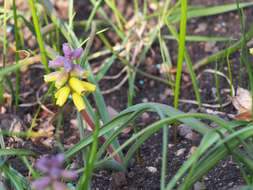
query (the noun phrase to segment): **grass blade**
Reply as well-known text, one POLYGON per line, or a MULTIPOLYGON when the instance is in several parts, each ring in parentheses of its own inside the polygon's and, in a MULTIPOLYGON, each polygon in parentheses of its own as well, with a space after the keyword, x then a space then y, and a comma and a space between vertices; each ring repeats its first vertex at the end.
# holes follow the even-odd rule
MULTIPOLYGON (((231 3, 233 4, 229 4, 214 6, 209 7, 197 6, 191 6, 186 10, 188 15, 188 19, 200 17, 210 16, 224 13, 237 10, 237 4, 235 3, 231 3)), ((180 21, 181 14, 179 9, 176 9, 168 18, 170 22, 176 22, 180 21)), ((248 2, 243 3, 240 3, 240 8, 251 7, 253 4, 252 2, 248 2)), ((183 17, 183 14, 182 15, 183 17)))
MULTIPOLYGON (((16 64, 18 63, 19 59, 18 51, 22 49, 22 46, 20 38, 18 24, 18 20, 16 4, 16 0, 13 0, 13 10, 14 26, 14 33, 16 50, 15 55, 15 60, 16 64)), ((16 110, 18 107, 19 100, 20 86, 20 72, 18 68, 16 71, 16 80, 15 97, 15 102, 16 110)))
POLYGON ((180 93, 181 79, 183 64, 185 49, 185 41, 187 22, 187 0, 181 0, 181 15, 180 28, 179 41, 178 54, 177 67, 176 80, 174 96, 174 107, 177 108, 178 108, 179 97, 180 93))
POLYGON ((35 0, 29 0, 29 4, 32 14, 33 22, 36 34, 38 44, 40 49, 41 55, 41 59, 42 63, 44 66, 45 71, 48 73, 49 71, 47 60, 47 57, 44 42, 41 31, 41 26, 40 28, 39 19, 37 13, 35 0))

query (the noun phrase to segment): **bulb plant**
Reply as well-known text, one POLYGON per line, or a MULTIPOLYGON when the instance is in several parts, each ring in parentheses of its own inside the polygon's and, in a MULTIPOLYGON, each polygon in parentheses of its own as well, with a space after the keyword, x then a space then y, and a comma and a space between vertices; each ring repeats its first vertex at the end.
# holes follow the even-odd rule
MULTIPOLYGON (((135 7, 134 16, 128 22, 119 11, 114 1, 90 1, 94 8, 87 22, 74 22, 73 1, 70 2, 68 23, 57 17, 53 4, 48 0, 43 0, 43 10, 37 14, 36 8, 39 8, 34 0, 28 0, 31 8, 34 28, 28 24, 30 30, 35 35, 41 52, 38 56, 43 64, 45 73, 44 78, 45 83, 51 83, 54 88, 53 95, 56 104, 60 109, 69 103, 77 113, 78 125, 80 132, 80 141, 68 149, 63 147, 60 154, 43 156, 36 160, 34 168, 32 162, 39 155, 30 150, 6 147, 1 135, 6 133, 0 132, 1 149, 0 154, 0 179, 7 179, 13 189, 24 190, 30 189, 39 190, 66 190, 73 189, 82 190, 91 189, 91 177, 94 170, 104 169, 125 172, 136 152, 155 133, 163 130, 161 171, 160 175, 161 179, 160 190, 189 189, 221 161, 228 156, 232 156, 241 168, 242 175, 248 185, 252 184, 253 163, 252 144, 253 127, 251 122, 239 121, 228 121, 219 117, 205 114, 193 113, 186 114, 168 105, 156 103, 145 103, 133 105, 135 86, 135 78, 137 74, 171 85, 175 90, 176 97, 174 102, 177 109, 180 94, 182 65, 185 60, 189 71, 197 100, 201 106, 198 85, 196 81, 195 73, 198 67, 227 56, 227 52, 233 52, 242 47, 242 60, 249 56, 246 43, 253 35, 252 29, 239 41, 227 49, 205 59, 193 67, 184 42, 192 39, 200 41, 204 38, 196 36, 187 36, 186 20, 193 18, 214 15, 238 9, 235 4, 223 5, 212 7, 192 7, 188 10, 186 0, 173 4, 169 0, 165 1, 164 7, 157 4, 154 14, 149 15, 145 1, 143 9, 139 5, 138 1, 134 1, 135 7), (199 133, 202 137, 201 142, 195 152, 190 155, 170 181, 166 181, 168 158, 169 127, 175 123, 183 123, 199 133), (116 59, 123 63, 127 71, 126 77, 129 81, 128 100, 128 107, 111 119, 98 83, 105 75, 116 59), (169 82, 158 77, 145 73, 138 68, 154 43, 159 41, 163 63, 172 68, 169 52, 165 42, 166 38, 178 41, 179 49, 176 83, 173 76, 168 76, 169 82), (105 55, 113 54, 102 65, 100 70, 94 75, 89 63, 92 58, 100 58, 101 51, 94 53, 90 51, 94 38, 97 34, 104 44, 108 51, 105 55), (131 134, 125 142, 119 143, 120 134, 129 126, 136 127, 137 119, 145 112, 156 113, 160 119, 131 134), (95 22, 91 22, 98 11, 103 17, 102 23, 106 22, 120 38, 120 48, 114 47, 103 33, 106 29, 98 32, 93 28, 95 22), (24 176, 8 162, 11 156, 17 156, 22 161, 29 171, 29 178, 24 176), (73 30, 75 25, 82 25, 85 23, 86 32, 90 30, 90 37, 84 40, 77 36, 73 30), (60 49, 52 36, 54 32, 61 35, 67 43, 62 44, 63 57, 51 48, 60 49), (108 19, 108 14, 103 10, 102 3, 107 5, 115 15, 116 24, 108 19), (69 170, 69 165, 76 156, 82 159, 78 166, 78 170, 69 170), (216 124, 218 128, 209 127, 202 119, 216 124), (91 94, 95 103, 91 105, 87 98, 91 94), (160 31, 165 29, 170 32, 166 37, 160 31), (180 29, 178 33, 174 24, 180 22, 180 29), (148 25, 153 22, 154 18, 159 21, 153 25, 148 25), (87 135, 81 130, 85 129, 90 132, 87 135), (47 27, 49 18, 52 25, 47 27), (39 15, 47 21, 40 20, 39 15), (85 42, 87 42, 84 51, 83 49, 85 42), (139 27, 134 27, 137 23, 139 27)), ((1 88, 6 75, 27 64, 31 58, 23 60, 16 59, 16 64, 0 69, 1 88)), ((19 12, 15 10, 15 34, 20 26, 17 24, 19 12)), ((5 10, 4 17, 4 27, 6 31, 6 23, 11 14, 5 10)), ((28 133, 14 133, 8 132, 6 136, 17 135, 28 137, 28 133)), ((16 50, 21 50, 20 44, 22 40, 16 37, 16 50)), ((5 54, 7 47, 7 38, 5 34, 3 41, 5 54)), ((246 67, 250 77, 251 67, 246 62, 246 67)), ((227 41, 231 38, 207 38, 227 41)), ((251 6, 253 3, 243 3, 241 7, 251 6)), ((30 23, 22 17, 25 24, 30 23)), ((253 50, 251 48, 249 53, 253 54, 253 50)), ((176 128, 173 135, 177 135, 176 128)), ((36 122, 37 112, 34 117, 36 122)), ((23 84, 18 81, 17 85, 23 84)), ((0 93, 4 92, 0 88, 0 93)))

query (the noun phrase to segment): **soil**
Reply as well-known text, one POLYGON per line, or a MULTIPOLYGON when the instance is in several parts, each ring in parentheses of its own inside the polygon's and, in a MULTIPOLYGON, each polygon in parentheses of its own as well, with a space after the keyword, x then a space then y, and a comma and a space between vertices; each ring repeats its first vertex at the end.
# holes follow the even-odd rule
MULTIPOLYGON (((100 171, 95 174, 92 181, 93 189, 100 190, 118 189, 135 190, 143 189, 144 190, 153 190, 160 189, 161 150, 162 144, 162 132, 154 134, 141 148, 140 156, 144 162, 138 163, 136 158, 123 177, 112 172, 108 171, 100 171), (155 171, 149 170, 149 167, 153 167, 155 171)), ((198 19, 191 19, 188 23, 188 28, 187 33, 192 35, 229 36, 239 40, 241 34, 239 17, 237 12, 231 12, 226 14, 198 19), (196 32, 196 30, 201 24, 206 26, 205 31, 196 32)), ((211 190, 226 190, 236 186, 244 184, 239 168, 230 156, 223 160, 203 178, 203 181, 196 184, 194 189, 202 189, 198 187, 204 184, 204 189, 211 190)), ((137 92, 133 103, 150 102, 158 102, 173 105, 173 99, 170 90, 167 86, 148 79, 141 76, 137 76, 136 82, 137 92)), ((168 148, 169 153, 168 164, 168 182, 187 158, 192 147, 197 146, 197 143, 181 138, 177 144, 170 144, 168 148), (179 150, 183 150, 183 154, 175 155, 179 150)), ((187 43, 187 47, 193 62, 195 62, 206 56, 207 56, 228 46, 230 44, 220 43, 211 44, 211 49, 207 48, 209 44, 204 42, 196 43, 187 43)), ((126 107, 127 98, 126 94, 127 88, 125 84, 121 89, 106 97, 107 105, 111 106, 119 111, 126 107)), ((208 74, 203 76, 199 82, 202 92, 201 96, 204 103, 212 102, 211 94, 213 94, 212 89, 215 88, 215 81, 213 75, 208 74)), ((238 58, 240 54, 236 53, 229 58, 233 67, 233 82, 236 88, 239 83, 239 72, 245 73, 245 70, 240 69, 238 58)), ((152 64, 161 63, 161 58, 157 56, 151 65, 144 63, 140 68, 155 75, 161 75, 158 68, 152 64)), ((214 5, 235 2, 233 1, 210 1, 194 0, 190 2, 193 5, 214 5)), ((174 41, 168 41, 167 45, 171 51, 172 59, 176 64, 177 53, 176 55, 177 47, 174 41)), ((191 87, 181 90, 181 98, 190 99, 194 99, 194 94, 191 87)), ((197 107, 190 104, 180 104, 180 109, 186 112, 191 111, 197 111, 197 107)), ((248 26, 252 23, 253 17, 253 9, 247 9, 245 12, 248 26)), ((230 105, 224 109, 230 113, 234 113, 234 108, 230 105)), ((215 69, 215 63, 212 63, 202 69, 215 69)), ((228 88, 227 82, 221 81, 221 88, 228 88)), ((226 71, 226 66, 218 66, 221 70, 226 71)), ((153 48, 154 52, 160 52, 155 45, 153 48)), ((120 71, 112 68, 112 74, 120 71)), ((247 83, 240 84, 247 89, 247 83)), ((106 88, 106 83, 102 83, 102 87, 106 88)), ((218 61, 218 65, 223 64, 218 61)))
MULTIPOLYGON (((162 132, 158 132, 151 137, 141 148, 139 154, 140 162, 136 157, 132 162, 124 174, 106 170, 95 172, 92 181, 92 189, 97 190, 121 189, 132 190, 153 190, 160 189, 161 147, 162 149, 162 132)), ((198 35, 225 36, 239 39, 241 35, 239 17, 237 12, 231 12, 226 14, 198 19, 191 19, 188 23, 187 34, 198 35)), ((244 183, 238 167, 230 156, 225 159, 219 165, 210 171, 199 183, 204 184, 207 190, 225 190, 244 183)), ((134 99, 134 104, 145 102, 156 102, 173 105, 173 98, 170 87, 152 80, 137 75, 136 82, 136 95, 134 99)), ((168 171, 167 182, 174 175, 187 158, 192 149, 197 146, 199 141, 192 141, 179 136, 179 140, 177 144, 169 144, 168 149, 169 153, 168 162, 168 171)), ((34 96, 40 89, 43 82, 42 78, 43 74, 41 69, 34 67, 22 78, 23 82, 29 85, 21 91, 31 93, 24 100, 23 98, 22 103, 30 103, 35 101, 34 96), (35 78, 37 80, 30 80, 35 78)), ((203 42, 199 43, 192 42, 186 44, 193 63, 202 58, 228 46, 230 44, 224 43, 207 43, 203 42)), ((140 69, 156 76, 163 77, 158 66, 161 62, 160 51, 157 44, 153 44, 152 51, 148 52, 147 60, 140 65, 140 69)), ((105 96, 106 104, 119 112, 127 107, 127 92, 128 88, 127 83, 118 90, 105 96)), ((206 74, 199 79, 201 91, 202 101, 206 103, 213 103, 212 93, 215 86, 214 75, 206 74)), ((240 84, 239 77, 239 72, 246 72, 239 67, 238 52, 230 56, 231 63, 233 67, 233 84, 236 86, 241 85, 246 88, 248 84, 244 83, 240 84)), ((15 114, 28 126, 31 121, 30 116, 34 114, 37 109, 37 105, 24 107, 15 114)), ((189 2, 193 5, 213 5, 234 2, 233 0, 193 0, 189 2)), ((56 151, 49 148, 42 148, 33 144, 33 142, 19 145, 18 147, 26 147, 35 151, 41 154, 56 151)), ((177 46, 175 41, 168 40, 167 45, 171 53, 173 64, 176 65, 177 54, 177 46)), ((194 100, 194 93, 190 85, 186 88, 182 88, 181 95, 182 99, 194 100)), ((145 113, 146 115, 141 117, 140 122, 143 128, 158 118, 154 115, 145 113)), ((180 103, 180 110, 187 112, 204 111, 198 109, 195 105, 191 104, 180 103)), ((100 86, 103 90, 112 88, 120 79, 115 80, 102 80, 100 86)), ((107 75, 114 75, 120 72, 122 68, 122 64, 114 64, 107 75)), ((245 15, 247 19, 247 25, 251 24, 253 20, 253 8, 245 10, 245 15)), ((89 14, 84 11, 77 11, 77 18, 87 18, 89 14)), ((200 74, 205 68, 214 69, 216 64, 212 63, 198 71, 200 74)), ((230 114, 235 112, 231 104, 224 110, 230 114)), ((221 71, 226 71, 226 65, 219 62, 217 64, 221 71)), ((76 131, 71 131, 67 130, 70 124, 66 130, 65 136, 74 136, 76 131)), ((182 83, 189 83, 189 77, 186 73, 182 83)), ((79 10, 86 9, 80 0, 80 6, 75 7, 79 10)), ((228 88, 227 82, 221 82, 221 88, 228 88)), ((28 172, 22 169, 18 164, 14 167, 21 169, 22 173, 28 172)), ((90 63, 94 69, 97 66, 95 61, 90 63)), ((7 109, 7 114, 14 112, 10 109, 7 109)), ((89 7, 85 10, 91 11, 89 7)), ((14 158, 13 165, 16 163, 14 158)))

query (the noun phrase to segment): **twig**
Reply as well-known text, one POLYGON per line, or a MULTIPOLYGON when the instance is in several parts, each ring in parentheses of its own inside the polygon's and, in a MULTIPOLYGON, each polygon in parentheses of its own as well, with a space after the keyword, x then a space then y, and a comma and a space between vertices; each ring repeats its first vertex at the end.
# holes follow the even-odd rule
POLYGON ((124 67, 118 74, 111 76, 104 76, 103 79, 107 80, 111 80, 119 78, 127 69, 127 67, 124 67))
POLYGON ((128 79, 128 75, 126 75, 120 83, 112 88, 107 90, 102 91, 101 93, 104 94, 108 94, 120 89, 120 86, 121 88, 128 79))

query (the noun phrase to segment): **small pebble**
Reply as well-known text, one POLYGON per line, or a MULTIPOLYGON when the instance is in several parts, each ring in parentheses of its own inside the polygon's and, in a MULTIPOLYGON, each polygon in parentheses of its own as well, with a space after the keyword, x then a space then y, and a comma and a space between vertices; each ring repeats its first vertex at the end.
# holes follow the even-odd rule
POLYGON ((154 173, 156 173, 157 172, 157 168, 150 166, 149 167, 145 167, 147 168, 149 172, 154 173))
POLYGON ((171 148, 175 145, 173 144, 169 144, 168 147, 171 148))
POLYGON ((219 50, 217 46, 216 47, 216 42, 207 42, 206 44, 205 42, 204 48, 205 52, 212 53, 214 53, 218 51, 219 50))
POLYGON ((196 182, 194 185, 194 188, 192 189, 197 190, 205 190, 206 188, 204 183, 200 182, 196 182))
POLYGON ((150 117, 149 113, 145 112, 141 115, 141 118, 144 123, 145 121, 145 123, 149 121, 150 117))
POLYGON ((132 171, 128 173, 128 177, 130 178, 133 178, 134 176, 134 171, 133 173, 132 171))
POLYGON ((161 67, 161 64, 156 64, 156 67, 159 71, 161 67))
POLYGON ((176 153, 176 156, 179 156, 183 154, 186 150, 186 148, 181 148, 183 149, 179 149, 176 153))
POLYGON ((144 85, 145 81, 144 83, 144 80, 140 80, 139 83, 140 85, 144 85))
POLYGON ((201 23, 197 25, 199 26, 194 30, 194 33, 198 33, 206 31, 207 27, 207 24, 205 23, 201 23))
POLYGON ((173 96, 173 90, 168 88, 166 90, 165 88, 164 94, 167 96, 173 96))
POLYGON ((148 99, 147 98, 143 98, 142 101, 143 103, 147 103, 148 101, 148 99))
POLYGON ((231 182, 227 185, 230 187, 232 187, 234 184, 234 182, 231 182))
POLYGON ((149 87, 153 87, 155 84, 155 83, 152 79, 152 81, 150 81, 149 85, 151 86, 149 87))

